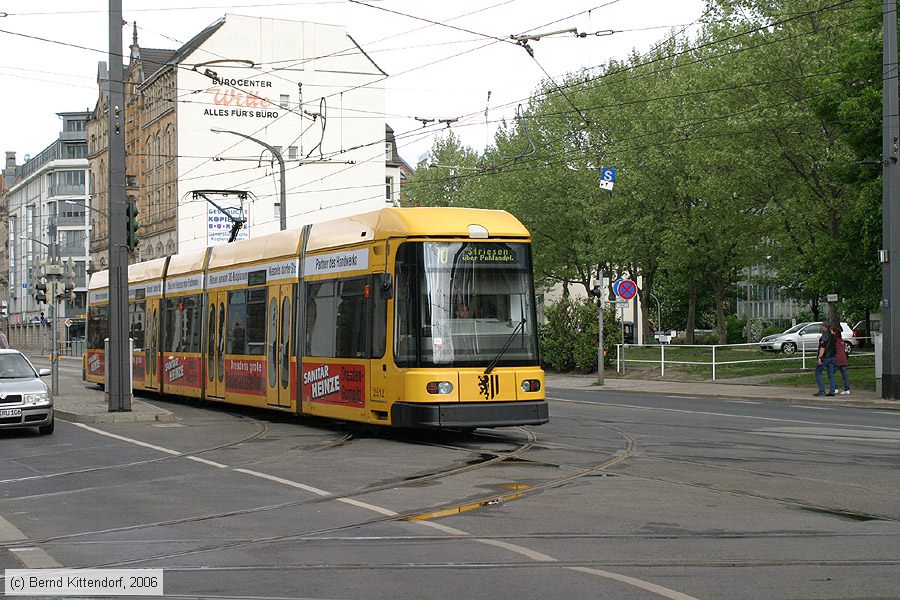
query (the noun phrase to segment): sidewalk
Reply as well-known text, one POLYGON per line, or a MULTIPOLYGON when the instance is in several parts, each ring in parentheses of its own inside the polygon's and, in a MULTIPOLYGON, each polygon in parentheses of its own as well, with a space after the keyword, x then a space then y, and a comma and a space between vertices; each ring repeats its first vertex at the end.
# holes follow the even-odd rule
MULTIPOLYGON (((93 384, 81 381, 67 387, 61 384, 60 394, 53 398, 55 416, 65 421, 86 423, 172 422, 176 421, 176 416, 169 411, 136 397, 132 398, 131 411, 123 412, 110 412, 105 392, 93 384)), ((68 368, 81 367, 81 357, 60 356, 60 365, 68 368)), ((30 358, 37 368, 49 367, 49 361, 45 358, 32 354, 30 358)), ((48 376, 43 378, 47 384, 51 386, 51 378, 48 376)))
POLYGON ((833 397, 813 397, 816 390, 811 388, 731 383, 720 381, 709 381, 693 382, 614 378, 607 375, 603 386, 595 385, 597 375, 559 374, 547 372, 545 376, 545 383, 548 389, 559 388, 598 392, 608 391, 619 392, 634 392, 680 396, 728 398, 733 399, 812 403, 830 405, 861 405, 900 409, 900 402, 883 399, 873 391, 865 390, 852 390, 851 396, 837 395, 833 397))

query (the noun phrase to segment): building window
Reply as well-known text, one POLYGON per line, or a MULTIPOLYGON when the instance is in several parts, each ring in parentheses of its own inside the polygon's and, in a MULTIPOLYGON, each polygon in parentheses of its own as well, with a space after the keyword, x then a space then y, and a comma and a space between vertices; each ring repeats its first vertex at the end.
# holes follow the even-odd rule
POLYGON ((392 185, 393 179, 390 177, 386 177, 386 200, 392 201, 393 197, 393 183, 392 185))
POLYGON ((385 145, 386 160, 390 162, 393 158, 393 146, 392 142, 386 142, 385 145))
POLYGON ((76 144, 72 145, 66 145, 66 158, 71 159, 86 158, 88 154, 87 145, 85 144, 76 144))
POLYGON ((283 108, 287 109, 289 105, 289 95, 285 94, 281 94, 280 96, 280 100, 279 104, 281 108, 283 108))
POLYGON ((289 146, 288 149, 288 159, 290 160, 294 160, 298 159, 298 150, 297 146, 289 146))

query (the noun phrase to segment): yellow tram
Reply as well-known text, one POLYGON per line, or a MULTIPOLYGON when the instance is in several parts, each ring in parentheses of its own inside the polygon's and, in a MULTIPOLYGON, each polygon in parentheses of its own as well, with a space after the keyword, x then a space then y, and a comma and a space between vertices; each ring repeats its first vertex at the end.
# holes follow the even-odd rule
MULTIPOLYGON (((401 427, 472 428, 546 423, 549 417, 539 359, 529 233, 507 212, 456 208, 387 208, 139 264, 129 267, 129 318, 134 347, 132 362, 134 388, 336 419, 401 427)), ((94 273, 90 279, 85 380, 103 385, 105 378, 103 342, 108 328, 108 272, 94 273)))

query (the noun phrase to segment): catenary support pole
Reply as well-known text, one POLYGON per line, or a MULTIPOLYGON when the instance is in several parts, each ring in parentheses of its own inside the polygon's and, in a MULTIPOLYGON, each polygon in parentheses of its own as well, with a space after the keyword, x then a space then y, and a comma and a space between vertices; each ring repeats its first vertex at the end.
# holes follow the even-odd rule
POLYGON ((897 0, 883 0, 883 212, 883 250, 881 258, 883 271, 882 322, 883 347, 882 356, 882 397, 886 399, 900 399, 900 314, 893 312, 900 299, 900 206, 900 163, 900 116, 898 112, 898 57, 897 34, 897 0))
POLYGON ((109 161, 108 182, 109 220, 109 357, 105 383, 109 395, 108 410, 114 412, 131 410, 131 382, 129 377, 131 358, 129 350, 128 309, 128 259, 126 223, 125 110, 124 75, 122 45, 122 0, 109 0, 109 102, 108 119, 109 161))

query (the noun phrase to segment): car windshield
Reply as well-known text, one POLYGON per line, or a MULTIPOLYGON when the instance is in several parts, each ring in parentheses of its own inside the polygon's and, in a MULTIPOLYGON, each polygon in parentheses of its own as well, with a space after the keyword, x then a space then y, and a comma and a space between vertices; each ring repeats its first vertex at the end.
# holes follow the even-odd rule
POLYGON ((794 333, 798 331, 808 324, 809 323, 800 323, 783 332, 783 334, 781 335, 787 334, 794 333))
POLYGON ((33 368, 23 355, 16 353, 12 354, 0 354, 0 379, 33 378, 37 376, 33 368))

